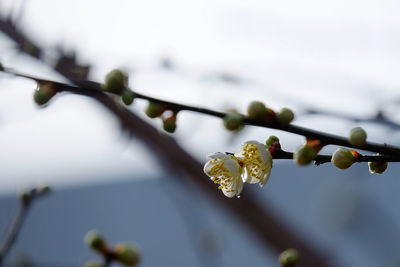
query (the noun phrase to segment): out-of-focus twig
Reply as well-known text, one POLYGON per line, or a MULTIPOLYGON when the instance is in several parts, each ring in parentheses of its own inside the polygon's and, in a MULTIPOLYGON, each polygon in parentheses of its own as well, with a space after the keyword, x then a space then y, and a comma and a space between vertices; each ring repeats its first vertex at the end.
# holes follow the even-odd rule
POLYGON ((25 220, 29 210, 32 205, 36 199, 48 193, 50 188, 44 187, 42 188, 35 188, 25 193, 21 194, 20 199, 20 206, 18 211, 0 247, 0 266, 2 266, 5 258, 13 245, 16 241, 21 228, 25 220))

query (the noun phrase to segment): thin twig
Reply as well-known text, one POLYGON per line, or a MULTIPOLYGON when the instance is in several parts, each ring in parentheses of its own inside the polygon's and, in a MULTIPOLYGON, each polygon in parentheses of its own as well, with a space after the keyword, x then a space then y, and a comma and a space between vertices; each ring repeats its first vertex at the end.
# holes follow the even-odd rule
POLYGON ((29 210, 35 200, 39 197, 47 193, 49 188, 44 188, 42 189, 33 189, 28 192, 23 194, 20 199, 20 206, 18 211, 4 239, 0 248, 0 266, 2 266, 5 258, 12 247, 16 241, 19 233, 26 218, 29 210))
MULTIPOLYGON (((359 163, 362 162, 400 162, 400 158, 395 157, 391 156, 381 155, 361 155, 360 153, 355 162, 359 163)), ((276 159, 293 159, 293 154, 294 153, 281 150, 280 150, 273 152, 273 158, 276 159)), ((332 156, 333 155, 317 155, 317 156, 315 160, 315 165, 319 165, 324 163, 331 162, 332 156)))
MULTIPOLYGON (((305 138, 317 139, 324 145, 337 145, 359 149, 359 147, 350 144, 347 138, 341 136, 329 134, 306 128, 290 124, 291 125, 283 125, 276 122, 269 122, 256 120, 245 117, 243 117, 243 123, 247 125, 276 129, 304 136, 305 138)), ((91 91, 89 92, 101 91, 102 85, 99 83, 89 81, 79 82, 75 83, 79 85, 71 85, 40 78, 31 75, 23 74, 8 68, 4 68, 3 72, 17 76, 34 80, 38 82, 48 82, 52 83, 61 91, 67 91, 80 94, 85 94, 84 92, 91 91)), ((170 109, 177 112, 183 110, 195 112, 220 118, 224 118, 227 114, 227 113, 216 111, 209 109, 192 106, 163 100, 148 96, 135 92, 134 91, 136 97, 167 106, 170 109)), ((374 152, 400 158, 400 148, 385 144, 381 145, 376 143, 367 142, 362 148, 362 150, 374 152)))

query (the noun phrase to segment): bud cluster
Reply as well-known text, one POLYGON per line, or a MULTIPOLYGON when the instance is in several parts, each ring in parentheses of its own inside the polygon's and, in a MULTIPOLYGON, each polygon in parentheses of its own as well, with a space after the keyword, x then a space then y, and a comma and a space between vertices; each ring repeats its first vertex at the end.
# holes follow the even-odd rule
POLYGON ((257 101, 252 101, 249 105, 247 109, 247 112, 248 118, 260 121, 271 122, 276 122, 282 125, 286 125, 290 124, 293 120, 295 116, 292 110, 291 110, 287 108, 283 108, 278 112, 277 113, 273 110, 267 107, 263 102, 257 101))
POLYGON ((163 125, 163 129, 167 132, 171 133, 175 132, 177 125, 176 126, 177 115, 177 111, 172 110, 167 107, 167 106, 154 102, 150 101, 145 109, 145 114, 150 118, 156 118, 161 117, 163 125))
POLYGON ((106 75, 105 80, 103 87, 103 90, 121 96, 121 99, 123 103, 127 105, 131 105, 133 102, 135 97, 135 93, 131 90, 128 87, 129 79, 128 74, 123 71, 118 69, 114 69, 106 75))
MULTIPOLYGON (((138 264, 140 260, 140 256, 138 250, 135 246, 129 244, 123 243, 117 243, 114 247, 110 247, 102 236, 96 231, 92 230, 87 233, 84 239, 84 243, 95 251, 99 253, 106 259, 110 261, 116 261, 125 266, 134 266, 138 264)), ((85 264, 85 267, 92 267, 103 266, 96 261, 90 261, 85 264)))

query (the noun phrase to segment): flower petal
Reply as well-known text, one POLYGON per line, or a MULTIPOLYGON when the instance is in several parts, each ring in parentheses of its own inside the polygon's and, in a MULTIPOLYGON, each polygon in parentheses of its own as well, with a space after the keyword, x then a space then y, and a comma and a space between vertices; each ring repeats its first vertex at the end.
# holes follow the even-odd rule
POLYGON ((242 191, 243 185, 241 174, 241 168, 236 158, 231 157, 233 156, 228 156, 222 153, 215 153, 210 157, 211 159, 204 165, 204 171, 210 178, 215 183, 219 185, 219 189, 221 189, 225 196, 230 197, 237 195, 242 191))
POLYGON ((234 155, 243 163, 244 170, 242 174, 243 181, 249 183, 259 183, 261 187, 266 183, 269 177, 272 166, 272 156, 265 145, 256 141, 248 141, 243 144, 241 150, 234 155))
POLYGON ((206 156, 210 159, 219 159, 230 158, 230 156, 225 154, 225 153, 220 152, 216 152, 208 155, 206 156))

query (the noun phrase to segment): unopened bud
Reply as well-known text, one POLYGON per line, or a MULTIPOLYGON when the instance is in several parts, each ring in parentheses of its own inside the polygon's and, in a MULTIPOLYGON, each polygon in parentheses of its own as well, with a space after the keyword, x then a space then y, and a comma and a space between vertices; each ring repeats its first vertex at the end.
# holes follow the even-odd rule
POLYGON ((122 264, 126 266, 133 266, 140 262, 140 257, 137 248, 129 244, 121 243, 116 245, 114 251, 117 262, 118 261, 122 264))
POLYGON ((168 118, 164 119, 163 120, 163 129, 167 132, 171 133, 175 132, 177 126, 176 123, 176 115, 174 115, 168 118))
POLYGON ((310 164, 313 160, 315 160, 317 156, 317 152, 313 147, 305 145, 303 145, 294 153, 293 157, 296 163, 303 166, 310 164))
POLYGON ((300 261, 300 254, 294 249, 288 249, 286 250, 280 254, 279 259, 279 263, 280 263, 282 267, 295 267, 300 261))
POLYGON ((287 108, 282 108, 277 115, 277 119, 279 123, 283 125, 287 125, 291 123, 292 122, 294 118, 294 114, 292 110, 287 108))
POLYGON ((46 185, 44 186, 38 187, 37 190, 38 194, 42 195, 50 193, 51 189, 51 187, 46 185))
POLYGON ((279 143, 279 138, 277 136, 271 135, 266 141, 266 145, 267 147, 273 145, 277 143, 279 143))
POLYGON ((332 156, 331 161, 333 165, 340 169, 346 169, 350 167, 354 162, 355 159, 352 152, 350 150, 343 148, 338 148, 334 153, 332 156))
POLYGON ((84 267, 103 267, 103 264, 100 263, 96 261, 92 260, 93 261, 89 261, 85 263, 84 267))
POLYGON ((118 69, 114 69, 106 75, 104 86, 104 90, 113 93, 117 94, 121 94, 126 87, 128 83, 128 75, 122 71, 118 69))
POLYGON ((124 89, 121 95, 121 98, 124 103, 124 104, 129 105, 131 105, 135 97, 135 93, 132 91, 128 89, 124 89))
POLYGON ((263 103, 259 101, 252 101, 249 105, 247 109, 247 113, 249 118, 257 120, 264 120, 267 114, 267 109, 264 103, 263 103))
POLYGON ((365 131, 365 130, 360 127, 355 127, 357 128, 353 128, 350 132, 349 141, 349 143, 357 147, 362 147, 366 142, 367 135, 365 131))
POLYGON ((50 100, 57 92, 56 88, 55 88, 53 83, 39 83, 37 88, 34 92, 34 100, 37 105, 41 106, 49 102, 50 100))
POLYGON ((224 118, 223 121, 224 125, 227 130, 233 131, 237 131, 243 128, 242 116, 240 114, 234 113, 227 113, 224 118))
POLYGON ((86 245, 94 250, 101 252, 105 251, 107 249, 107 245, 105 241, 102 237, 97 231, 93 230, 90 230, 85 236, 84 241, 86 245))
POLYGON ((19 197, 21 202, 25 204, 28 204, 31 200, 32 197, 30 193, 26 191, 25 191, 21 193, 20 193, 19 197))
POLYGON ((386 162, 368 162, 369 169, 370 173, 375 174, 375 173, 380 174, 381 174, 387 169, 388 163, 386 162))
POLYGON ((149 117, 151 118, 155 118, 161 116, 164 111, 164 108, 159 104, 153 102, 149 102, 149 103, 145 110, 145 114, 149 117))

